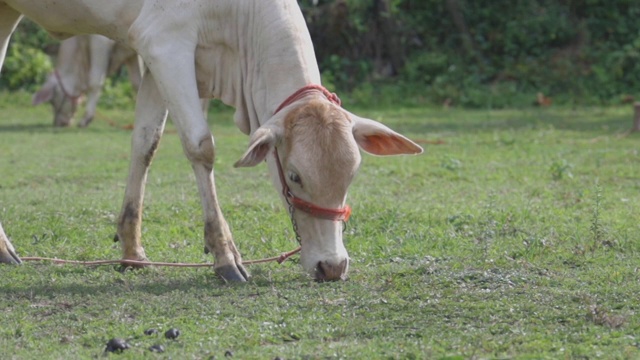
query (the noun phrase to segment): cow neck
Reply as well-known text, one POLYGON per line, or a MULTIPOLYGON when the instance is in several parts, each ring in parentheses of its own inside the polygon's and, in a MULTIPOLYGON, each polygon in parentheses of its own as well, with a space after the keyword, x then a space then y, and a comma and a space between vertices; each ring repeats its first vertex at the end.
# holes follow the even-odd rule
MULTIPOLYGON (((289 210, 298 241, 301 241, 297 232, 297 226, 293 216, 294 208, 308 214, 313 217, 327 220, 347 222, 351 214, 351 210, 350 206, 346 205, 340 208, 324 208, 302 199, 294 195, 287 184, 283 169, 277 149, 274 147, 274 156, 282 188, 282 193, 289 206, 289 210)), ((285 100, 276 110, 274 114, 278 112, 287 106, 305 97, 314 92, 320 92, 331 102, 340 107, 341 101, 335 93, 330 93, 324 86, 311 84, 304 87, 295 92, 285 100)))

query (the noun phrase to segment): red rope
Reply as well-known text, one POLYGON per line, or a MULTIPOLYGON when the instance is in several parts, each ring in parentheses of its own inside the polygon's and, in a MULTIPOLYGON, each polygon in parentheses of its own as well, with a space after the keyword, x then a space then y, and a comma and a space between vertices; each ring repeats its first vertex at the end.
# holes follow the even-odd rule
POLYGON ((277 113, 285 107, 302 98, 310 92, 314 91, 318 91, 322 93, 329 101, 337 105, 337 106, 341 106, 341 101, 337 95, 337 94, 331 92, 321 85, 311 84, 303 87, 295 92, 290 96, 286 99, 283 102, 276 110, 273 114, 277 113))
POLYGON ((274 155, 280 180, 282 187, 282 194, 290 205, 297 209, 317 218, 335 221, 348 221, 352 211, 349 205, 345 205, 344 207, 335 209, 321 207, 295 196, 291 191, 285 179, 284 172, 278 155, 277 148, 274 148, 274 155))
POLYGON ((74 102, 77 102, 81 95, 82 94, 76 95, 72 95, 68 92, 64 86, 64 85, 57 69, 55 69, 54 72, 54 76, 55 76, 58 83, 59 84, 64 96, 74 102))

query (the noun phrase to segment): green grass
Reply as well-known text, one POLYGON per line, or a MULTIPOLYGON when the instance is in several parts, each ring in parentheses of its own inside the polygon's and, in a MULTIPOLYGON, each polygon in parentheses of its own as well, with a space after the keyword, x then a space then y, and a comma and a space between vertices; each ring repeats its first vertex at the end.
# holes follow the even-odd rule
MULTIPOLYGON (((348 197, 354 211, 344 237, 353 262, 347 282, 316 283, 304 274, 297 262, 251 266, 252 280, 246 284, 225 285, 208 270, 160 268, 121 273, 108 266, 93 268, 28 263, 19 267, 0 266, 0 357, 4 359, 100 358, 109 338, 127 338, 132 348, 113 358, 224 358, 228 349, 239 359, 410 358, 456 359, 477 358, 639 358, 640 237, 640 148, 638 134, 623 138, 616 136, 631 126, 631 108, 562 108, 486 111, 475 111, 411 108, 355 109, 425 144, 424 156, 381 158, 366 156, 348 197), (175 326, 183 333, 176 341, 142 334, 151 327, 164 331, 175 326), (165 354, 153 354, 146 348, 157 343, 166 345, 165 354)), ((0 220, 22 256, 46 256, 75 259, 119 259, 120 248, 111 241, 124 190, 131 132, 110 126, 103 118, 125 125, 131 121, 132 109, 100 110, 100 118, 88 129, 53 129, 48 107, 30 108, 26 95, 0 94, 0 220)), ((241 156, 249 140, 233 126, 231 111, 210 111, 210 123, 218 146, 216 173, 221 204, 245 260, 272 256, 295 246, 287 216, 267 178, 264 164, 252 169, 233 169, 232 164, 241 156)), ((144 214, 143 239, 147 255, 155 261, 210 262, 213 258, 203 254, 201 210, 194 178, 170 124, 149 174, 144 214)))

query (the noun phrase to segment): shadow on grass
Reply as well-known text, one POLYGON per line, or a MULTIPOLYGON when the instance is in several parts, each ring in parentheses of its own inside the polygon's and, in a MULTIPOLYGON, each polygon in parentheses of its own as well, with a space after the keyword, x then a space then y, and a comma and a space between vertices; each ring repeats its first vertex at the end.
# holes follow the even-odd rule
POLYGON ((131 130, 125 126, 119 127, 121 126, 94 126, 86 128, 82 128, 72 125, 68 127, 55 127, 50 124, 46 124, 0 124, 0 136, 3 133, 28 133, 51 134, 68 134, 87 133, 92 134, 115 133, 131 133, 131 130))
MULTIPOLYGON (((186 293, 206 290, 207 296, 222 296, 227 294, 231 291, 241 296, 254 296, 256 291, 263 292, 269 292, 274 286, 281 289, 293 287, 307 286, 309 281, 298 272, 286 271, 281 272, 277 279, 271 278, 269 271, 263 268, 259 269, 253 269, 251 279, 246 283, 227 283, 216 275, 212 269, 206 269, 173 271, 169 274, 157 269, 145 269, 122 274, 114 268, 100 274, 103 278, 99 280, 91 279, 86 273, 92 269, 80 268, 59 267, 55 269, 57 282, 46 281, 43 285, 39 280, 37 286, 33 281, 29 281, 29 285, 22 285, 18 282, 0 284, 0 294, 16 299, 23 299, 30 300, 36 297, 79 296, 93 296, 103 294, 128 297, 133 293, 144 293, 156 296, 160 296, 172 293, 186 293)), ((43 274, 42 278, 48 278, 47 274, 43 274)), ((47 273, 51 270, 46 268, 47 273)))
POLYGON ((54 128, 53 128, 51 124, 7 124, 1 125, 0 123, 0 133, 7 132, 52 132, 54 128))

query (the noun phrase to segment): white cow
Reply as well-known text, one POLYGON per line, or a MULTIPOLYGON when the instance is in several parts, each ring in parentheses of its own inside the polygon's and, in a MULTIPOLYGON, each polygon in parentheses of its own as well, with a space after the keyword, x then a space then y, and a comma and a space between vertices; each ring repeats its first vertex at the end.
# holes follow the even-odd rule
POLYGON ((130 48, 100 35, 81 35, 72 37, 61 42, 56 63, 56 68, 39 91, 33 95, 33 106, 50 101, 54 114, 54 126, 69 126, 81 96, 86 95, 85 115, 78 125, 85 128, 93 120, 104 82, 107 76, 117 71, 123 65, 127 67, 130 80, 135 90, 139 88, 142 76, 141 64, 139 63, 137 54, 130 48))
MULTIPOLYGON (((129 175, 116 235, 122 246, 123 259, 147 260, 141 241, 142 201, 148 169, 163 131, 168 111, 174 121, 186 155, 194 171, 203 206, 205 247, 214 255, 216 273, 230 281, 246 281, 248 275, 219 206, 215 188, 213 167, 215 156, 214 141, 200 107, 199 99, 214 97, 236 108, 234 118, 239 129, 250 136, 248 149, 235 166, 254 166, 266 160, 275 188, 288 196, 283 199, 293 205, 292 218, 296 222, 301 244, 301 265, 318 280, 334 280, 346 277, 349 260, 342 238, 342 219, 348 218, 347 190, 361 162, 358 146, 365 151, 377 155, 418 154, 423 149, 405 137, 374 121, 353 115, 337 105, 337 99, 322 88, 312 43, 303 17, 296 0, 64 0, 0 0, 0 58, 4 58, 8 39, 23 14, 59 37, 85 33, 97 33, 127 44, 142 57, 147 67, 138 95, 129 175)), ((3 233, 2 258, 6 262, 18 260, 3 233)))

